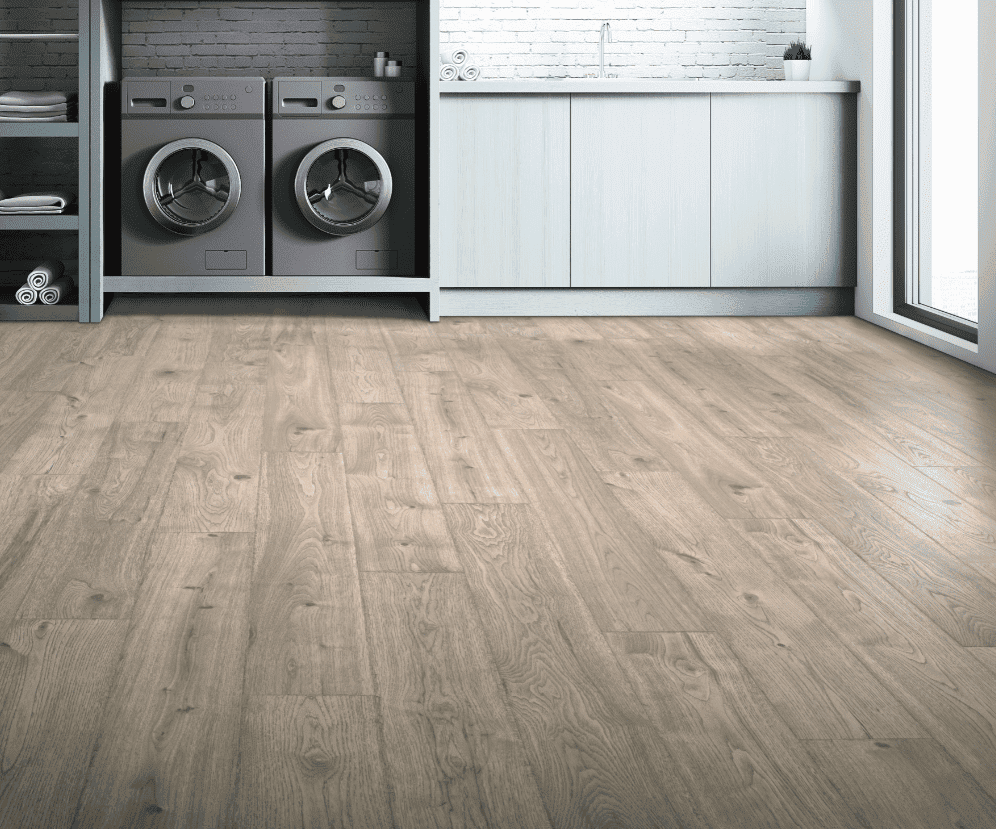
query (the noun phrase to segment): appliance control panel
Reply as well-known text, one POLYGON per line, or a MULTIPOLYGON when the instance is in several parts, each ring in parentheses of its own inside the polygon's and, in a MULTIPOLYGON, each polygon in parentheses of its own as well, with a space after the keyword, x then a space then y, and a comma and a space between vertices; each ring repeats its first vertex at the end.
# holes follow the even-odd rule
POLYGON ((272 82, 272 111, 275 118, 368 118, 415 115, 415 83, 410 81, 381 79, 341 77, 337 78, 275 78, 272 82))
POLYGON ((123 79, 121 83, 122 97, 122 116, 136 118, 261 118, 265 116, 266 91, 265 80, 261 77, 176 77, 166 78, 145 77, 123 79))

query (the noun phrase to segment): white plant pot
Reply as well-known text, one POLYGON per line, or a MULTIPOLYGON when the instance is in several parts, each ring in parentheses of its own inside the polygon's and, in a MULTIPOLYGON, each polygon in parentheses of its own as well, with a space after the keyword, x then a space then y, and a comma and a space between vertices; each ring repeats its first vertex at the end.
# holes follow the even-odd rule
POLYGON ((783 60, 785 80, 792 81, 808 81, 810 76, 811 60, 783 60))

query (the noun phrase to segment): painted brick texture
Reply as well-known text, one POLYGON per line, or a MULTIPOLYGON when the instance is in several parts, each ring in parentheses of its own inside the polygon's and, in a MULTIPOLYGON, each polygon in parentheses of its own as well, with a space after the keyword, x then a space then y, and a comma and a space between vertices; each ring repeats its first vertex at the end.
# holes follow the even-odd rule
MULTIPOLYGON (((0 92, 11 90, 33 91, 40 90, 77 91, 78 87, 78 41, 1 41, 0 46, 0 92)), ((0 5, 0 31, 17 32, 78 31, 78 7, 76 1, 56 0, 1 0, 0 5)))
POLYGON ((790 41, 803 38, 806 30, 806 0, 658 0, 654 2, 602 2, 598 0, 554 0, 543 4, 513 0, 441 0, 441 49, 463 46, 471 53, 471 62, 481 67, 481 78, 513 79, 566 75, 577 78, 598 70, 598 45, 601 22, 610 21, 615 42, 605 44, 606 72, 628 77, 735 79, 782 79, 782 53, 790 41))
POLYGON ((406 2, 350 3, 322 2, 259 2, 242 5, 214 0, 163 3, 141 1, 122 4, 122 67, 124 75, 146 75, 159 73, 276 76, 372 75, 373 58, 377 51, 389 51, 392 59, 401 59, 407 74, 415 68, 415 6, 406 2))

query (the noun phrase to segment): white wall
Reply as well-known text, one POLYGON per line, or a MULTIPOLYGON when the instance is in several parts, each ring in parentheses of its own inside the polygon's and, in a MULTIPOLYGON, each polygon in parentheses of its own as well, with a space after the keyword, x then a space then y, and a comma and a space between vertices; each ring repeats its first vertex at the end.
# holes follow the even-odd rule
MULTIPOLYGON (((893 0, 807 0, 807 41, 813 45, 812 79, 855 79, 861 81, 858 108, 858 282, 855 295, 856 316, 996 373, 996 239, 996 217, 991 210, 996 196, 993 111, 996 100, 996 58, 991 57, 992 48, 983 49, 980 64, 980 87, 983 103, 980 148, 982 221, 981 225, 979 335, 978 347, 893 313, 893 233, 892 186, 893 164, 892 113, 893 99, 893 0)), ((991 45, 996 37, 996 0, 981 0, 980 38, 991 45)))
POLYGON ((484 78, 524 78, 566 74, 577 78, 598 69, 598 35, 603 21, 611 21, 615 43, 605 45, 606 72, 636 77, 782 79, 782 57, 786 45, 805 34, 806 0, 629 0, 625 2, 597 0, 551 0, 547 2, 524 2, 520 0, 441 0, 441 47, 463 46, 469 49, 484 78))

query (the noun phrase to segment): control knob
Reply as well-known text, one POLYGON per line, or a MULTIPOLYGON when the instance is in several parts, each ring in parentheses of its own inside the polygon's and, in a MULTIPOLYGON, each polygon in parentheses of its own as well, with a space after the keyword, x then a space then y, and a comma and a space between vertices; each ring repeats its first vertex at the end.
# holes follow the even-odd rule
POLYGON ((184 95, 179 101, 179 105, 182 109, 187 110, 192 109, 195 105, 195 99, 189 95, 184 95))
POLYGON ((331 99, 331 105, 334 110, 339 110, 344 108, 347 103, 346 98, 341 95, 338 95, 331 99))

